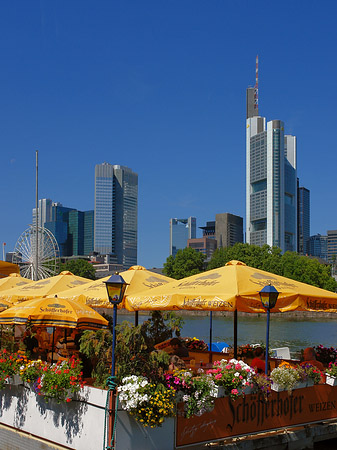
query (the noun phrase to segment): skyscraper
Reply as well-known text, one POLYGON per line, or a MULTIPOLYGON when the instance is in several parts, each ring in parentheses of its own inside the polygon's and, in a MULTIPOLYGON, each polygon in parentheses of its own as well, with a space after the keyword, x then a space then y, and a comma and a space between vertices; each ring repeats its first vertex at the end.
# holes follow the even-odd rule
POLYGON ((326 261, 328 260, 328 238, 329 237, 318 234, 316 235, 310 236, 307 242, 307 252, 309 256, 313 256, 318 257, 326 261))
POLYGON ((188 219, 184 219, 170 218, 170 255, 176 256, 178 250, 183 249, 187 247, 188 239, 196 239, 196 217, 189 217, 188 219))
POLYGON ((239 242, 243 242, 243 218, 229 213, 222 213, 220 214, 216 214, 215 229, 215 236, 217 243, 217 248, 224 247, 224 248, 233 246, 234 244, 239 242))
POLYGON ((122 265, 126 269, 133 265, 137 264, 137 219, 138 197, 138 175, 129 168, 118 165, 112 165, 108 163, 95 165, 95 203, 94 226, 94 250, 102 254, 114 254, 116 257, 116 262, 122 265))
MULTIPOLYGON (((72 208, 64 207, 60 202, 54 202, 50 199, 39 199, 38 214, 39 226, 44 227, 53 233, 58 243, 60 251, 60 256, 64 257, 71 256, 79 256, 88 255, 93 252, 93 210, 82 212, 72 208)), ((34 207, 33 212, 33 223, 35 226, 36 216, 36 211, 34 207)))
POLYGON ((258 116, 258 109, 254 107, 254 95, 247 93, 247 109, 246 132, 246 242, 260 246, 266 244, 279 247, 284 251, 297 251, 297 186, 296 163, 296 136, 284 135, 284 123, 279 120, 272 120, 266 123, 266 118, 258 116))
POLYGON ((328 230, 327 233, 327 237, 328 241, 327 245, 328 261, 329 263, 333 263, 336 261, 337 253, 337 230, 328 230))
POLYGON ((298 227, 298 247, 297 251, 299 254, 306 255, 307 253, 311 254, 308 249, 308 242, 310 235, 310 191, 304 187, 300 187, 298 186, 298 205, 297 209, 298 227))

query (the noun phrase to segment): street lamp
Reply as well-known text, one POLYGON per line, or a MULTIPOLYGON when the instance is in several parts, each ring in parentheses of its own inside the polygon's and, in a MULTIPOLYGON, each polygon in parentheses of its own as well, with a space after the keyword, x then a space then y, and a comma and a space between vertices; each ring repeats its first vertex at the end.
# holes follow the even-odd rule
POLYGON ((109 301, 113 306, 113 331, 112 354, 112 359, 111 376, 114 377, 115 375, 115 355, 116 337, 116 333, 115 328, 116 330, 117 314, 117 307, 122 301, 124 296, 125 290, 128 284, 120 275, 114 274, 105 282, 107 290, 109 301))
POLYGON ((266 344, 265 367, 265 373, 267 376, 268 370, 268 364, 269 342, 269 327, 270 313, 270 309, 274 308, 276 304, 279 293, 273 285, 269 284, 264 287, 259 293, 260 297, 263 307, 267 309, 267 323, 266 340, 266 344))

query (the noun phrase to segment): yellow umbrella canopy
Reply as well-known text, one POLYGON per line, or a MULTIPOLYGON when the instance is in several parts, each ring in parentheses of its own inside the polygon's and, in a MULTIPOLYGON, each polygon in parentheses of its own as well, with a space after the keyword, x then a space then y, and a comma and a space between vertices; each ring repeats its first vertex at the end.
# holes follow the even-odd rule
POLYGON ((44 297, 26 301, 10 308, 0 314, 0 324, 23 324, 29 322, 34 325, 40 326, 61 327, 85 329, 92 329, 107 328, 109 322, 94 310, 86 305, 82 302, 68 299, 61 299, 57 297, 44 297))
POLYGON ((14 288, 18 288, 26 285, 32 283, 32 280, 22 277, 17 273, 12 273, 8 276, 0 279, 0 291, 2 291, 14 288))
MULTIPOLYGON (((133 295, 148 289, 151 289, 169 283, 173 279, 163 275, 152 272, 146 269, 142 266, 137 265, 131 267, 127 270, 119 273, 128 284, 125 295, 133 295)), ((108 308, 112 306, 109 302, 105 282, 111 277, 109 276, 103 278, 90 283, 82 287, 81 286, 72 290, 64 291, 58 294, 59 297, 77 298, 81 294, 86 298, 85 303, 91 306, 108 308)))
POLYGON ((57 294, 62 291, 72 289, 79 286, 82 286, 91 281, 89 279, 77 276, 68 271, 62 271, 59 275, 45 279, 32 282, 24 286, 10 289, 4 291, 0 291, 0 300, 4 299, 13 302, 23 301, 45 296, 57 294))
POLYGON ((2 311, 13 306, 13 304, 5 300, 0 300, 0 311, 2 311))
POLYGON ((261 313, 266 312, 262 305, 258 292, 265 286, 271 284, 278 290, 279 296, 273 312, 283 312, 295 310, 337 312, 337 294, 303 283, 284 277, 250 267, 239 261, 230 261, 225 266, 179 280, 173 281, 160 287, 138 294, 126 295, 125 306, 129 311, 146 310, 201 310, 218 311, 225 310, 230 311, 234 310, 253 313, 261 313))
POLYGON ((17 264, 13 264, 5 261, 0 261, 0 278, 6 277, 10 274, 12 273, 16 273, 19 274, 20 272, 19 266, 17 264))

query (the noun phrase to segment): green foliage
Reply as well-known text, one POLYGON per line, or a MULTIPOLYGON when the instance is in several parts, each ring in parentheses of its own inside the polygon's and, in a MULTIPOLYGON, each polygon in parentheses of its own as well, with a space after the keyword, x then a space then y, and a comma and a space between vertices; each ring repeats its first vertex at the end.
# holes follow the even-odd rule
POLYGON ((175 279, 179 279, 193 275, 197 274, 204 271, 204 261, 205 257, 202 253, 198 252, 192 248, 188 247, 178 251, 175 257, 171 255, 169 256, 164 264, 163 273, 166 275, 175 279))
POLYGON ((95 385, 103 387, 106 385, 106 381, 110 374, 111 361, 112 333, 108 330, 101 330, 93 331, 87 330, 83 332, 80 341, 80 352, 90 359, 93 365, 92 377, 95 378, 95 385))
POLYGON ((281 259, 282 257, 280 248, 274 247, 270 247, 267 245, 259 246, 241 243, 238 243, 231 247, 217 249, 213 254, 208 266, 208 270, 223 266, 228 262, 232 260, 239 260, 252 267, 278 274, 280 274, 281 266, 281 259))
MULTIPOLYGON (((155 350, 154 345, 172 337, 174 332, 179 335, 183 320, 172 312, 163 314, 159 311, 153 311, 150 316, 149 320, 140 325, 136 326, 125 320, 120 324, 116 326, 116 347, 115 351, 116 359, 116 376, 119 381, 124 377, 130 375, 140 375, 145 376, 151 381, 157 381, 162 378, 164 370, 167 369, 169 362, 169 355, 165 352, 155 350)), ((92 377, 95 378, 95 385, 104 387, 107 379, 110 375, 111 365, 112 334, 110 330, 99 330, 97 331, 85 331, 82 336, 80 342, 80 352, 91 359, 94 368, 92 372, 92 377)))
POLYGON ((117 335, 117 343, 116 347, 117 365, 118 370, 117 375, 119 380, 131 374, 145 376, 151 381, 159 381, 163 376, 164 370, 168 367, 169 361, 169 355, 165 352, 159 351, 154 348, 155 344, 166 340, 172 337, 174 331, 180 331, 179 327, 182 323, 181 319, 174 317, 174 313, 165 316, 159 311, 153 311, 149 319, 142 324, 135 327, 129 322, 125 321, 116 327, 117 335))
POLYGON ((14 326, 1 325, 0 328, 0 337, 1 347, 2 349, 6 349, 7 351, 12 353, 16 351, 17 350, 17 346, 15 342, 14 335, 14 326))
POLYGON ((65 271, 69 271, 73 273, 75 275, 94 280, 96 279, 94 266, 87 261, 82 259, 75 259, 77 260, 72 260, 68 261, 65 263, 60 265, 60 272, 65 271))
POLYGON ((298 281, 312 285, 317 287, 335 292, 337 289, 337 283, 331 276, 331 267, 320 263, 318 260, 299 255, 294 252, 285 252, 282 256, 280 248, 274 247, 270 247, 267 245, 260 247, 248 244, 237 243, 232 247, 216 249, 208 265, 208 270, 223 266, 228 262, 232 260, 239 260, 250 266, 298 281))

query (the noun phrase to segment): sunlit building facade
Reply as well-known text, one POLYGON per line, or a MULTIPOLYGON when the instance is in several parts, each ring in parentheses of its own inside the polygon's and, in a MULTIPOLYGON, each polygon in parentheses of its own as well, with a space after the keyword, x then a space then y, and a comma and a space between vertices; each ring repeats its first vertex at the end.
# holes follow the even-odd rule
POLYGON ((133 265, 137 265, 137 224, 138 202, 138 175, 129 168, 124 166, 103 163, 95 166, 95 202, 94 225, 94 251, 103 254, 115 254, 118 263, 122 265, 126 269, 133 265))
MULTIPOLYGON (((266 122, 266 118, 254 115, 246 119, 246 242, 252 244, 260 246, 266 244, 279 247, 283 251, 297 251, 297 183, 296 160, 296 136, 284 135, 284 123, 278 119, 266 122)), ((257 114, 254 109, 247 106, 247 117, 250 110, 253 114, 257 114)))
POLYGON ((184 219, 170 218, 170 255, 175 257, 178 251, 178 250, 186 248, 188 244, 188 240, 196 238, 196 217, 191 217, 184 219))

